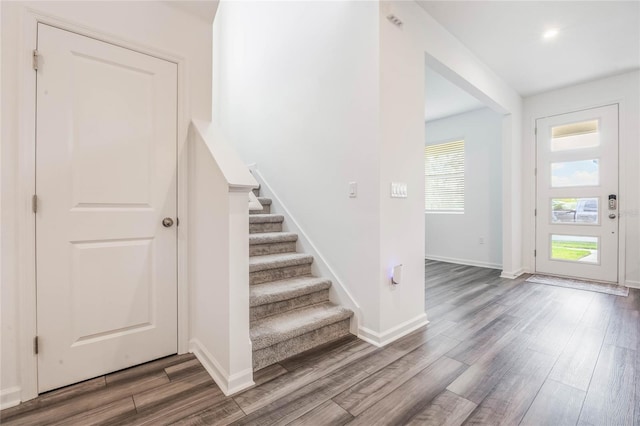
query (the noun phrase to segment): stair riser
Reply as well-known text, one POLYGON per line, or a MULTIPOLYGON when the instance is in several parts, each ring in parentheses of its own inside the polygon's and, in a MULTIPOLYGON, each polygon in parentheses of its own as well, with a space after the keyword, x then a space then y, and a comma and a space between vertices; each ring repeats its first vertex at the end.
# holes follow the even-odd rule
POLYGON ((329 290, 327 289, 283 301, 276 302, 250 308, 250 320, 255 321, 269 316, 286 312, 291 310, 324 302, 329 301, 329 290))
POLYGON ((311 267, 310 263, 305 265, 301 265, 291 266, 260 271, 250 273, 250 284, 259 284, 267 282, 303 276, 311 275, 311 267))
POLYGON ((254 245, 250 245, 250 256, 258 256, 271 254, 288 253, 296 251, 296 242, 284 242, 280 243, 264 244, 254 245))
POLYGON ((300 353, 320 345, 326 343, 339 339, 349 334, 350 324, 350 319, 346 319, 302 335, 253 352, 253 363, 254 371, 263 368, 300 353))
POLYGON ((260 233, 275 232, 282 232, 282 223, 272 222, 267 223, 254 223, 249 225, 249 230, 250 234, 260 233))
POLYGON ((271 213, 270 205, 262 205, 263 209, 262 210, 252 211, 250 209, 250 214, 267 214, 271 213))

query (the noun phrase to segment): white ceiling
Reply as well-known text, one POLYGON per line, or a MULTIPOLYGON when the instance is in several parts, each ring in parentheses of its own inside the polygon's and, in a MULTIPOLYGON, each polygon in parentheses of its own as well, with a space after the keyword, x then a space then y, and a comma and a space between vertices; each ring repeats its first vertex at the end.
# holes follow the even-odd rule
POLYGON ((526 96, 635 69, 640 68, 640 1, 433 1, 417 0, 418 4, 464 44, 520 94, 526 96), (543 40, 542 33, 551 28, 558 28, 559 34, 554 40, 543 40))
POLYGON ((457 114, 483 108, 484 104, 427 66, 426 68, 425 91, 425 121, 431 121, 457 114))

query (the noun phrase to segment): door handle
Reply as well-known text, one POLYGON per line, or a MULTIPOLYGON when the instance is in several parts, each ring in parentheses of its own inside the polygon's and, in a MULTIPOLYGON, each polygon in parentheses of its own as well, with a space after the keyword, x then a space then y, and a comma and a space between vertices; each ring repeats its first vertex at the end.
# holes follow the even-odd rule
POLYGON ((167 228, 171 227, 174 223, 173 219, 169 217, 167 217, 162 220, 162 225, 167 228))
POLYGON ((616 218, 616 214, 611 213, 612 214, 610 214, 607 216, 611 219, 615 219, 616 218))

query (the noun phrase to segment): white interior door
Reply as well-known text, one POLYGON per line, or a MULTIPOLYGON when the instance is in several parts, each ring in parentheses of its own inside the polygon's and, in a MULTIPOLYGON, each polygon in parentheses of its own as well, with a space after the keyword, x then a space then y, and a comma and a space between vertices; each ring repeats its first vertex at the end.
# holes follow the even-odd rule
POLYGON ((174 353, 177 349, 177 226, 163 227, 163 218, 176 219, 176 165, 177 65, 166 61, 46 25, 38 24, 39 67, 37 74, 36 192, 38 197, 38 210, 36 214, 37 324, 40 345, 38 359, 38 389, 42 392, 174 353))
POLYGON ((536 244, 536 272, 592 280, 612 282, 618 281, 618 115, 618 105, 610 105, 602 107, 544 118, 537 121, 537 189, 536 244))

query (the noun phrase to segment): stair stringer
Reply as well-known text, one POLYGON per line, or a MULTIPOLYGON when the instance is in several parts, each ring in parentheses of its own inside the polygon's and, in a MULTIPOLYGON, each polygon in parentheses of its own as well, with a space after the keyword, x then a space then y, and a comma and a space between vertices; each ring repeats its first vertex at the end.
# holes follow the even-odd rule
POLYGON ((272 198, 271 213, 281 214, 284 218, 284 224, 286 231, 298 234, 297 244, 299 244, 300 251, 313 256, 314 260, 311 266, 313 275, 326 278, 332 281, 332 285, 330 288, 330 299, 332 302, 352 310, 354 314, 350 323, 350 332, 357 336, 362 315, 361 309, 359 305, 345 286, 343 282, 337 275, 326 259, 312 242, 307 234, 283 203, 258 169, 256 164, 250 164, 248 167, 254 177, 262 187, 260 187, 262 196, 272 198))

